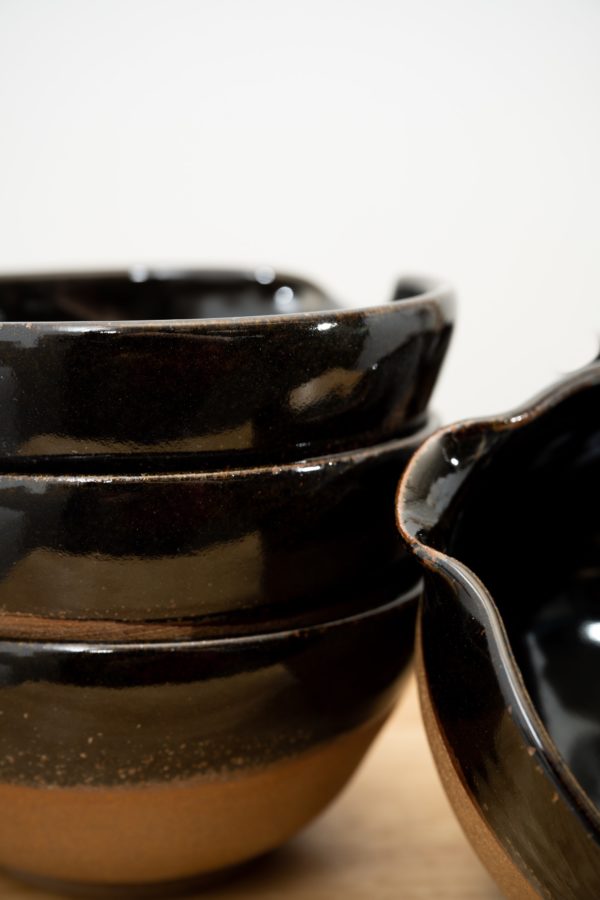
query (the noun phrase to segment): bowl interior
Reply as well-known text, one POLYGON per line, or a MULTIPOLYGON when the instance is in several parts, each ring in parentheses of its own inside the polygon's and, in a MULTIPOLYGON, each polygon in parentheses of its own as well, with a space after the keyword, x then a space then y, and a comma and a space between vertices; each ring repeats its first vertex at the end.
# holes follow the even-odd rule
POLYGON ((304 279, 277 273, 270 269, 260 269, 249 273, 223 270, 174 271, 134 267, 127 272, 119 273, 0 277, 0 321, 89 321, 193 319, 270 315, 336 308, 335 304, 320 289, 304 279))
POLYGON ((526 425, 501 434, 491 453, 484 454, 463 485, 448 516, 442 542, 446 552, 470 566, 489 590, 499 610, 528 691, 549 732, 565 760, 594 803, 600 808, 600 521, 598 514, 600 507, 600 384, 572 395, 526 425))

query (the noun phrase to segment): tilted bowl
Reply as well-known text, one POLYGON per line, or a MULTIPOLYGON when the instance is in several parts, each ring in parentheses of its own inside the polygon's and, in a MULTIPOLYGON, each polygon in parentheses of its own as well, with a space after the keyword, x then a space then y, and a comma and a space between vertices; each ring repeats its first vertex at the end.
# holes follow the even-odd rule
POLYGON ((184 639, 202 634, 233 634, 242 631, 269 630, 320 621, 390 600, 421 577, 395 528, 393 500, 395 485, 415 449, 431 431, 429 427, 413 435, 364 449, 280 465, 231 470, 124 475, 111 473, 67 475, 0 474, 0 637, 47 639, 127 640, 132 627, 137 639, 184 639))
POLYGON ((431 744, 447 793, 472 844, 509 898, 548 897, 557 900, 591 900, 600 896, 600 487, 600 361, 568 377, 524 407, 505 415, 451 426, 434 435, 416 455, 404 475, 398 493, 398 519, 401 532, 425 568, 425 593, 419 615, 417 665, 424 718, 431 744))
POLYGON ((25 467, 53 458, 97 456, 132 461, 163 454, 194 455, 195 465, 212 468, 289 460, 375 443, 419 428, 425 419, 427 404, 448 344, 453 322, 453 297, 449 288, 423 278, 400 281, 391 303, 357 309, 341 308, 309 281, 263 269, 254 273, 136 269, 126 273, 0 276, 0 465, 25 467))
POLYGON ((385 606, 327 624, 287 632, 230 639, 153 644, 111 644, 0 642, 0 803, 0 865, 53 889, 106 887, 130 898, 136 888, 155 888, 172 897, 173 883, 233 866, 280 845, 317 815, 346 784, 393 706, 413 650, 415 591, 385 606))

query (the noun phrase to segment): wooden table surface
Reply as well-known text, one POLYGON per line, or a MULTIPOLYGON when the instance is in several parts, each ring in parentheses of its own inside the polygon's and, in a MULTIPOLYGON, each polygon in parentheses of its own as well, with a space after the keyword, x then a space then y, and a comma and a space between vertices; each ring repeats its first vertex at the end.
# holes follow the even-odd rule
MULTIPOLYGON (((322 817, 287 847, 248 867, 234 878, 195 896, 203 900, 306 900, 348 900, 481 900, 499 900, 500 895, 467 843, 451 812, 438 780, 421 725, 415 686, 411 680, 397 711, 387 725, 358 774, 342 796, 322 817)), ((0 876, 0 900, 56 900, 60 895, 43 892, 0 876)))

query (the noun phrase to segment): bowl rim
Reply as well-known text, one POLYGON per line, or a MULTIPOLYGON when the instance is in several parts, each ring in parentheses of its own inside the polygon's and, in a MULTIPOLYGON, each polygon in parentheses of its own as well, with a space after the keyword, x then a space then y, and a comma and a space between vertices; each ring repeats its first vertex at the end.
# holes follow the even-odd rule
MULTIPOLYGON (((498 654, 500 675, 506 703, 512 705, 512 717, 524 739, 545 765, 546 772, 571 806, 600 832, 600 810, 573 774, 542 720, 526 686, 499 609, 490 591, 469 567, 456 558, 431 546, 421 531, 428 532, 431 526, 424 518, 426 498, 414 486, 427 468, 430 456, 441 458, 445 441, 449 438, 484 436, 493 440, 527 426, 572 396, 588 388, 600 385, 600 354, 592 363, 565 376, 524 403, 507 412, 491 416, 465 419, 438 429, 418 448, 401 477, 396 492, 396 520, 401 536, 426 568, 460 587, 482 608, 489 626, 488 640, 493 643, 498 654)), ((481 444, 471 461, 476 461, 487 448, 481 444)), ((453 471, 453 464, 446 459, 447 473, 453 471)))
POLYGON ((112 320, 17 320, 0 322, 0 328, 17 327, 43 331, 74 334, 89 331, 121 331, 138 330, 142 325, 145 331, 185 327, 194 330, 227 328, 233 323, 238 331, 246 327, 253 329, 263 324, 270 328, 293 323, 316 324, 361 321, 366 316, 371 317, 428 306, 436 310, 441 322, 454 322, 456 303, 454 290, 447 281, 427 275, 406 273, 396 279, 394 291, 389 301, 371 305, 347 306, 339 303, 318 285, 311 280, 275 268, 258 266, 254 269, 232 268, 204 268, 196 266, 173 266, 133 265, 122 269, 34 271, 0 272, 0 288, 8 283, 34 283, 67 280, 109 280, 123 279, 133 284, 141 282, 132 275, 139 269, 148 274, 144 280, 179 281, 193 280, 211 276, 236 278, 264 286, 256 277, 261 268, 267 268, 273 275, 273 280, 287 280, 302 285, 320 296, 332 306, 319 310, 268 313, 261 315, 184 318, 112 320), (395 299, 395 295, 404 288, 415 289, 414 295, 395 299))
MULTIPOLYGON (((346 465, 359 463, 404 450, 414 450, 434 432, 438 424, 437 415, 427 412, 425 423, 412 433, 370 445, 301 459, 290 462, 218 469, 190 469, 153 473, 90 473, 86 474, 0 471, 0 483, 49 484, 145 484, 203 482, 227 482, 235 480, 270 477, 288 473, 302 475, 346 465)), ((155 455, 149 461, 152 466, 155 455)), ((90 461, 98 460, 97 456, 90 461)))
POLYGON ((420 580, 392 599, 380 604, 324 621, 272 631, 246 633, 229 636, 158 640, 97 641, 73 640, 15 639, 0 637, 0 654, 20 649, 24 652, 28 651, 70 654, 84 653, 97 655, 136 654, 163 652, 196 652, 202 650, 236 649, 248 646, 270 644, 285 640, 301 639, 317 633, 322 633, 349 625, 356 625, 367 620, 381 616, 398 607, 418 601, 422 590, 422 580, 420 580))

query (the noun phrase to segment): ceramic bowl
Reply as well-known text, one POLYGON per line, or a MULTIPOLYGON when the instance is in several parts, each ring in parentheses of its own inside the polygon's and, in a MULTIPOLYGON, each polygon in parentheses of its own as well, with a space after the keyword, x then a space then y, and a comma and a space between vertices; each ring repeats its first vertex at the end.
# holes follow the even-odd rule
POLYGON ((459 424, 443 430, 429 440, 411 462, 398 491, 399 528, 426 570, 425 595, 420 614, 418 668, 424 719, 438 767, 456 813, 478 853, 507 896, 516 898, 543 897, 570 900, 600 897, 600 517, 600 361, 566 379, 524 407, 504 416, 459 424))
POLYGON ((347 783, 394 704, 413 649, 415 591, 383 607, 323 625, 281 633, 216 641, 125 645, 66 643, 0 642, 0 801, 0 866, 54 889, 111 887, 130 899, 143 886, 173 896, 174 883, 233 866, 280 845, 317 815, 347 783))
POLYGON ((231 635, 242 631, 271 630, 325 619, 389 600, 419 579, 418 568, 395 531, 393 499, 395 486, 409 458, 430 430, 358 451, 282 465, 225 471, 134 475, 0 475, 0 637, 47 639, 127 640, 131 628, 137 639, 185 639, 206 633, 231 635))
POLYGON ((318 288, 301 279, 260 269, 257 273, 145 270, 138 267, 129 273, 107 274, 0 277, 0 460, 14 469, 52 458, 98 456, 146 460, 149 455, 179 454, 194 456, 194 466, 214 468, 290 460, 370 444, 414 430, 423 424, 428 400, 446 350, 453 321, 453 299, 450 289, 422 278, 400 282, 391 303, 359 309, 341 309, 318 288))

